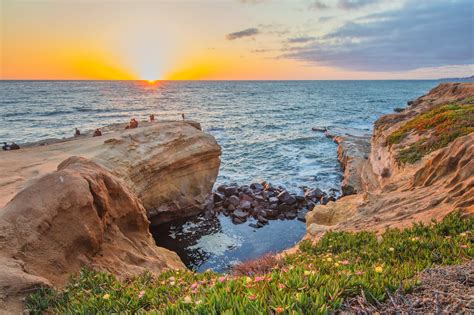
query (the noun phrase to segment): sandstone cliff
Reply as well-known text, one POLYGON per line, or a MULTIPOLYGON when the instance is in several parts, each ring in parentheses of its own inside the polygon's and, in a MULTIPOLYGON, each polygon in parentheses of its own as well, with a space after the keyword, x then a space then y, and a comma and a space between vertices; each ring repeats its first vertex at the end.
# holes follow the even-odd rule
MULTIPOLYGON (((355 182, 360 184, 358 194, 344 197, 325 206, 316 206, 307 216, 308 238, 317 238, 328 229, 337 230, 359 230, 363 229, 381 231, 388 227, 404 227, 419 221, 428 222, 434 219, 439 220, 454 210, 470 213, 474 213, 474 83, 453 83, 440 85, 425 95, 409 103, 408 107, 400 113, 383 116, 375 124, 374 133, 371 140, 371 150, 368 158, 353 166, 347 163, 345 175, 357 176, 355 182)), ((350 155, 343 161, 351 161, 351 152, 341 146, 339 156, 350 155)))
POLYGON ((199 124, 192 122, 162 122, 151 124, 141 123, 141 128, 124 130, 122 125, 109 127, 103 137, 89 137, 55 143, 49 145, 28 147, 18 151, 0 152, 0 174, 0 207, 4 205, 19 191, 25 187, 30 179, 39 177, 54 171, 59 163, 71 156, 81 156, 96 162, 123 180, 128 186, 141 200, 154 222, 162 222, 176 218, 189 216, 203 210, 205 198, 211 190, 219 170, 221 149, 213 137, 201 131, 199 124))

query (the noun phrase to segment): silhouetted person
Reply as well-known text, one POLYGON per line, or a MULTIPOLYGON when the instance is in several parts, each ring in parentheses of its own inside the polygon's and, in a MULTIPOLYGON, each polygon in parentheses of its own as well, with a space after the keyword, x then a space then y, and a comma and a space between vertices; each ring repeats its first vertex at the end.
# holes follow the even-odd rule
POLYGON ((10 146, 10 150, 18 150, 20 149, 19 145, 14 142, 12 142, 12 144, 10 146))
POLYGON ((182 117, 183 122, 185 119, 185 115, 183 112, 181 115, 182 117))
POLYGON ((102 136, 102 133, 100 129, 98 128, 94 131, 93 136, 93 137, 102 136))
POLYGON ((150 122, 154 122, 155 121, 155 117, 154 114, 150 114, 149 118, 150 120, 150 122))
POLYGON ((129 125, 131 129, 139 127, 138 126, 138 121, 134 118, 132 118, 129 125))
POLYGON ((4 144, 2 147, 2 149, 6 151, 11 149, 10 145, 8 145, 5 141, 4 144))
POLYGON ((74 136, 77 137, 81 135, 80 130, 77 128, 75 128, 75 132, 74 136))

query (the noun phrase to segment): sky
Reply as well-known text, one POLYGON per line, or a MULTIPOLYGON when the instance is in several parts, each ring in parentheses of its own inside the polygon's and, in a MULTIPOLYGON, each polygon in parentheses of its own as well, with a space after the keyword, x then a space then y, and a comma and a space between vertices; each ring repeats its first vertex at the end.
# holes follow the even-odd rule
POLYGON ((0 0, 0 79, 50 79, 229 80, 422 79, 432 79, 474 75, 474 0, 227 0, 0 0))

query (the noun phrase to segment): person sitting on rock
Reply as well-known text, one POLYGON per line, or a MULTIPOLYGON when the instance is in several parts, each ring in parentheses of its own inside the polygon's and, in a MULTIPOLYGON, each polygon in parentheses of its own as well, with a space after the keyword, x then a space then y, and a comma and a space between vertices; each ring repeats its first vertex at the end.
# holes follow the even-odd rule
POLYGON ((2 149, 6 151, 11 149, 10 145, 8 145, 5 141, 4 144, 2 147, 2 149))
POLYGON ((153 123, 155 121, 155 117, 154 114, 150 114, 149 118, 151 123, 153 123))
POLYGON ((93 137, 102 136, 102 133, 100 129, 98 128, 94 131, 93 136, 93 137))
POLYGON ((129 125, 131 129, 139 127, 138 126, 138 121, 134 118, 132 118, 129 125))
POLYGON ((14 142, 12 142, 12 144, 10 146, 10 150, 18 150, 20 149, 19 145, 14 142))
POLYGON ((75 128, 75 132, 74 136, 77 137, 81 135, 80 130, 77 128, 75 128))

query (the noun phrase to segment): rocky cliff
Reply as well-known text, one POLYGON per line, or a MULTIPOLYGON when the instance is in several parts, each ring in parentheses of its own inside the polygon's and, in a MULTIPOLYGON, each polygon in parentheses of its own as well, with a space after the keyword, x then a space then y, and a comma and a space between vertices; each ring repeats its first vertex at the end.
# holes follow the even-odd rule
POLYGON ((132 130, 123 130, 123 126, 117 126, 102 137, 77 139, 72 141, 62 141, 49 145, 28 147, 20 150, 2 153, 0 167, 4 175, 0 182, 0 191, 6 204, 0 211, 0 302, 0 311, 16 311, 21 309, 19 298, 40 285, 63 285, 71 273, 78 272, 83 265, 106 270, 123 278, 146 271, 159 272, 168 269, 185 268, 178 256, 173 252, 157 247, 149 231, 150 217, 155 220, 164 220, 191 215, 201 210, 206 196, 211 190, 219 169, 220 148, 214 139, 200 130, 199 125, 180 122, 168 122, 149 125, 132 130))
POLYGON ((77 139, 62 141, 42 146, 35 145, 18 151, 0 152, 2 163, 0 163, 0 207, 6 204, 16 193, 27 185, 29 180, 45 175, 55 170, 59 163, 71 156, 84 157, 100 165, 125 182, 128 186, 140 199, 154 222, 162 222, 195 214, 203 209, 205 198, 211 190, 219 170, 221 149, 213 137, 201 131, 198 122, 161 122, 152 124, 142 123, 138 129, 125 130, 123 125, 109 126, 102 137, 81 137, 77 139))
MULTIPOLYGON (((376 121, 371 143, 370 153, 366 159, 358 160, 357 165, 345 164, 345 175, 357 178, 351 180, 358 184, 358 194, 343 197, 336 202, 331 202, 325 206, 316 206, 307 216, 308 238, 318 238, 327 230, 359 230, 363 229, 381 231, 388 227, 404 227, 419 221, 428 222, 434 219, 439 220, 454 210, 472 214, 474 209, 474 83, 451 83, 440 85, 426 95, 408 103, 408 107, 399 113, 384 116, 376 121)), ((339 156, 347 156, 340 162, 353 161, 350 151, 340 145, 339 156)))

